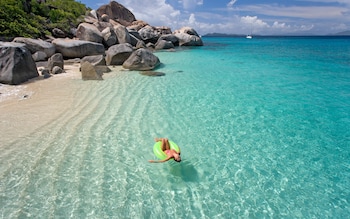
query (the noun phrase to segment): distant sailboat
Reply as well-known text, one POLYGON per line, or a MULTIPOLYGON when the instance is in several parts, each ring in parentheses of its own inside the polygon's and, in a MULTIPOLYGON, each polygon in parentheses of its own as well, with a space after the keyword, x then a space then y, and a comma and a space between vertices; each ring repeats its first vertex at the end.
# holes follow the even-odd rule
POLYGON ((252 26, 251 28, 251 33, 246 36, 247 39, 252 39, 253 38, 252 35, 252 26))

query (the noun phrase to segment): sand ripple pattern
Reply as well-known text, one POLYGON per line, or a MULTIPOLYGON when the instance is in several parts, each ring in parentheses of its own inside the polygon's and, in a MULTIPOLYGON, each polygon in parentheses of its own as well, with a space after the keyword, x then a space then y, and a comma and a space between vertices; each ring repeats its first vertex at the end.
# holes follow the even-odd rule
MULTIPOLYGON (((143 216, 159 215, 164 218, 181 210, 169 206, 180 205, 174 200, 176 196, 188 193, 197 201, 197 205, 201 206, 198 193, 187 189, 178 191, 172 187, 180 178, 181 174, 175 164, 163 167, 150 165, 146 160, 154 158, 152 153, 153 137, 169 134, 173 130, 179 130, 184 124, 170 119, 174 114, 173 109, 168 110, 169 99, 165 96, 169 89, 168 82, 158 78, 150 78, 133 73, 118 73, 101 82, 91 81, 84 82, 76 93, 75 102, 71 108, 58 117, 56 121, 43 127, 31 134, 3 148, 1 155, 0 183, 1 215, 5 218, 24 218, 28 217, 43 218, 100 218, 104 217, 123 218, 139 218, 143 216), (180 174, 174 182, 165 180, 154 181, 154 178, 167 178, 169 169, 180 174), (161 206, 167 204, 166 212, 161 206), (154 86, 150 93, 149 86, 154 86)), ((193 167, 189 164, 187 171, 192 174, 197 174, 193 167)), ((199 216, 204 213, 199 211, 193 214, 199 216)), ((195 180, 197 176, 190 176, 189 180, 195 180)))

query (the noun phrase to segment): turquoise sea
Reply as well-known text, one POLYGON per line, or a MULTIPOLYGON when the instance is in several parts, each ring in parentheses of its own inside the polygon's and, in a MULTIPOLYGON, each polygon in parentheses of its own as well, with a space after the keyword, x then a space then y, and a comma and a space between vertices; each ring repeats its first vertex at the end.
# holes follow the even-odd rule
POLYGON ((78 89, 74 91, 75 101, 70 110, 63 112, 54 123, 47 124, 24 137, 0 148, 0 218, 209 218, 350 218, 350 38, 342 37, 256 37, 252 39, 238 38, 215 38, 203 37, 205 47, 181 48, 174 52, 156 52, 163 64, 157 71, 164 72, 165 76, 155 77, 144 76, 135 71, 112 72, 105 76, 103 81, 74 81, 78 89), (181 146, 183 162, 179 163, 172 161, 160 164, 149 163, 148 159, 155 159, 152 150, 154 137, 167 137, 181 146))

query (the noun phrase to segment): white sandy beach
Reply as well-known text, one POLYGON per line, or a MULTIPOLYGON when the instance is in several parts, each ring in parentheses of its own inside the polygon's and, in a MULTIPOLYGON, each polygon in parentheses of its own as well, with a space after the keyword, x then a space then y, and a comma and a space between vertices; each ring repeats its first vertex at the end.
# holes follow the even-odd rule
POLYGON ((48 123, 53 121, 63 112, 71 107, 77 84, 72 82, 81 79, 81 74, 79 71, 80 63, 73 63, 64 66, 66 73, 55 75, 47 79, 43 79, 42 76, 31 80, 21 85, 14 86, 0 84, 0 128, 1 136, 0 147, 33 132, 38 128, 48 123))

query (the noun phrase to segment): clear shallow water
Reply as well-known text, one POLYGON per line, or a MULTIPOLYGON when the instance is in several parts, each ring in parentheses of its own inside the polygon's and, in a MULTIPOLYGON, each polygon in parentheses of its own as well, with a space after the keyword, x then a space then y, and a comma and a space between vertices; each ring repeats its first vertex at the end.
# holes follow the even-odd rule
POLYGON ((102 82, 77 80, 76 101, 72 109, 62 114, 55 123, 50 124, 29 135, 1 148, 0 155, 0 195, 1 217, 6 218, 185 218, 345 218, 350 216, 350 44, 349 38, 255 38, 251 40, 236 38, 203 38, 206 46, 174 52, 161 52, 156 54, 164 64, 159 70, 167 74, 162 77, 145 77, 136 72, 110 73, 102 82), (151 164, 146 161, 154 158, 152 151, 153 137, 168 137, 181 146, 183 162, 179 163, 151 164))

